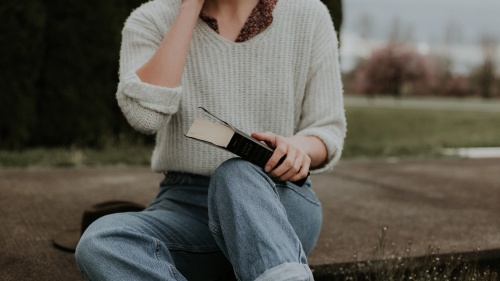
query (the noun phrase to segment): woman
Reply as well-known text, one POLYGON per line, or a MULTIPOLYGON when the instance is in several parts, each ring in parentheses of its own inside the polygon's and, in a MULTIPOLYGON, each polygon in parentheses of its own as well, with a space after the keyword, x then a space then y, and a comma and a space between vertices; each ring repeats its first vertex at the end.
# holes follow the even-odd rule
POLYGON ((152 170, 166 174, 156 198, 144 212, 109 215, 98 220, 87 229, 77 248, 76 257, 80 270, 90 280, 216 280, 233 273, 240 280, 313 280, 306 257, 316 243, 321 226, 321 207, 308 179, 302 188, 291 183, 307 176, 309 171, 313 174, 331 170, 340 157, 345 133, 345 123, 336 36, 328 11, 318 0, 170 0, 154 0, 143 5, 132 13, 124 26, 120 63, 120 83, 118 87, 117 100, 126 118, 133 127, 142 132, 156 135, 156 145, 152 158, 152 170), (258 139, 276 149, 264 170, 221 150, 184 137, 191 123, 200 113, 199 105, 258 139), (285 161, 278 166, 278 161, 286 155, 285 161))

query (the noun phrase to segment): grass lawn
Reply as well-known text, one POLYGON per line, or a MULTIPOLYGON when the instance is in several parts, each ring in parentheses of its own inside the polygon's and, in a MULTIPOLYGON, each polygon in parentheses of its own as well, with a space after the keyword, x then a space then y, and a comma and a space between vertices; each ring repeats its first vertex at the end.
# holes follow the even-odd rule
POLYGON ((488 112, 412 109, 357 107, 346 107, 348 130, 344 148, 343 158, 364 157, 387 157, 391 156, 406 157, 432 157, 440 155, 441 148, 476 147, 500 147, 500 113, 488 112))
MULTIPOLYGON (((500 113, 463 111, 387 108, 346 106, 348 129, 343 155, 343 159, 354 158, 407 157, 438 157, 442 148, 471 147, 500 147, 500 113)), ((19 151, 0 151, 0 167, 57 166, 66 166, 70 167, 104 165, 149 165, 151 155, 153 147, 149 146, 118 145, 102 149, 74 148, 70 149, 60 148, 54 149, 36 148, 19 151)))
POLYGON ((35 148, 18 151, 0 151, 0 167, 46 167, 50 166, 61 167, 102 166, 107 166, 112 165, 116 166, 135 165, 149 165, 153 147, 144 145, 132 146, 126 146, 120 145, 118 146, 110 146, 103 149, 75 148, 35 148))

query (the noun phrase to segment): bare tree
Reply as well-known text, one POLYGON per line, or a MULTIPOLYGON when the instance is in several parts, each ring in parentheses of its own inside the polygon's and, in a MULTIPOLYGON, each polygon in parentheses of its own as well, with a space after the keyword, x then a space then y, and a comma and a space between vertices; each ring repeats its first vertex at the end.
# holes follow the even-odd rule
POLYGON ((395 17, 392 21, 392 22, 390 26, 388 40, 390 41, 388 42, 400 44, 404 43, 405 44, 412 41, 413 37, 413 26, 410 24, 403 24, 399 17, 395 17))
POLYGON ((367 13, 363 13, 359 18, 357 22, 356 26, 362 39, 368 39, 373 35, 374 23, 373 19, 371 14, 367 13))
POLYGON ((441 82, 445 84, 447 80, 452 77, 453 61, 453 54, 452 50, 454 45, 458 44, 462 39, 462 27, 455 22, 449 22, 445 28, 444 33, 444 40, 443 45, 444 49, 442 53, 441 68, 441 82))
POLYGON ((372 47, 370 41, 371 38, 373 34, 374 26, 374 22, 372 17, 371 14, 365 13, 358 18, 356 25, 358 33, 362 40, 362 46, 359 46, 363 48, 365 53, 369 53, 371 51, 372 47))
POLYGON ((480 94, 483 98, 491 98, 495 81, 495 63, 497 44, 495 39, 491 36, 486 35, 481 39, 481 43, 483 55, 483 62, 479 67, 477 73, 477 78, 478 86, 480 94))

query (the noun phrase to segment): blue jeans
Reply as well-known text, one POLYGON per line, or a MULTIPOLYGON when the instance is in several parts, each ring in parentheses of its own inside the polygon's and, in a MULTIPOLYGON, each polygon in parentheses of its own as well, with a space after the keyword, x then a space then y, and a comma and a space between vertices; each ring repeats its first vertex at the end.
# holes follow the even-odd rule
POLYGON ((214 173, 211 178, 184 173, 169 173, 162 182, 157 197, 143 212, 114 214, 103 217, 93 223, 84 233, 75 253, 78 266, 88 280, 216 280, 233 272, 239 280, 313 280, 306 257, 316 243, 320 231, 322 217, 321 206, 308 180, 302 188, 287 182, 275 182, 258 167, 237 157, 223 163, 214 173))

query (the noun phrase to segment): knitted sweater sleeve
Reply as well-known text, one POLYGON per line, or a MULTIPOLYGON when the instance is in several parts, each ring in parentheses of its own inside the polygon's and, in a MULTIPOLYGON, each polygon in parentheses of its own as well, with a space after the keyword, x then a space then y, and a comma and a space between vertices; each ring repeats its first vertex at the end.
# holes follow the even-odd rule
POLYGON ((297 135, 318 137, 326 145, 328 152, 327 162, 323 166, 311 169, 311 173, 315 174, 326 171, 332 170, 334 166, 341 156, 346 130, 346 123, 343 100, 343 92, 339 66, 338 43, 337 37, 328 11, 324 9, 322 15, 318 17, 316 32, 313 37, 313 41, 311 59, 308 78, 304 100, 302 106, 302 112, 297 135))
POLYGON ((151 58, 159 46, 164 36, 158 23, 159 20, 153 17, 154 13, 150 13, 151 9, 155 8, 148 3, 133 12, 126 22, 122 32, 122 41, 120 55, 120 69, 119 76, 120 80, 116 96, 118 104, 129 123, 138 131, 148 134, 155 134, 159 129, 163 125, 167 122, 172 114, 176 113, 178 108, 182 91, 182 87, 170 88, 162 87, 142 82, 135 72, 151 58))

